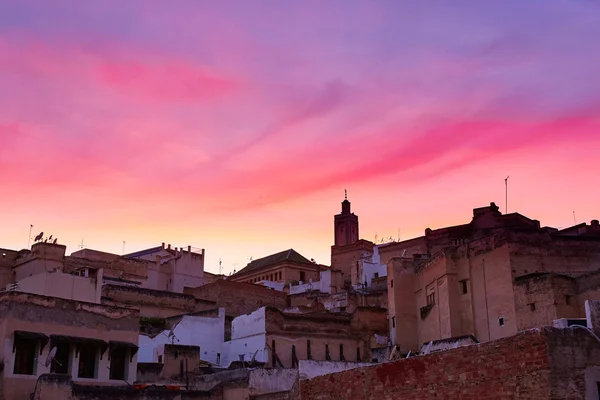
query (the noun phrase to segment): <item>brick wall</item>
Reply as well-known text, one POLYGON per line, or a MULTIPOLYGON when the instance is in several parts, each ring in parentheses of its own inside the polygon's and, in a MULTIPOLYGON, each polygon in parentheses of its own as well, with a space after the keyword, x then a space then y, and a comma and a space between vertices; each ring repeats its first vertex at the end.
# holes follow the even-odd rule
POLYGON ((363 399, 404 399, 408 400, 447 399, 479 400, 492 399, 542 399, 550 397, 548 347, 545 334, 538 331, 527 331, 515 336, 480 345, 470 346, 422 357, 409 358, 396 362, 319 377, 308 381, 302 381, 300 385, 301 400, 334 399, 346 400, 363 399))

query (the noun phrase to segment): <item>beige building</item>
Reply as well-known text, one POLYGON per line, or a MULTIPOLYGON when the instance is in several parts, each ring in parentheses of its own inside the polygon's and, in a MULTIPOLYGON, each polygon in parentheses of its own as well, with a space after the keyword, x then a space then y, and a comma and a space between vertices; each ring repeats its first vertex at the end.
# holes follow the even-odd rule
POLYGON ((284 285, 289 284, 305 283, 311 280, 317 281, 320 277, 320 272, 329 268, 304 257, 293 249, 289 249, 284 251, 251 261, 246 267, 229 277, 227 279, 236 282, 257 283, 265 281, 280 283, 284 285))
POLYGON ((76 383, 94 385, 126 385, 125 381, 131 383, 136 379, 136 359, 139 325, 139 312, 132 310, 18 292, 7 291, 0 293, 0 355, 3 367, 0 373, 1 390, 0 398, 15 400, 30 400, 30 394, 34 392, 39 375, 50 372, 70 375, 76 383))
POLYGON ((597 221, 579 226, 575 236, 572 228, 561 231, 550 228, 541 228, 539 222, 518 214, 501 214, 493 202, 489 207, 475 209, 472 221, 468 224, 436 230, 426 230, 425 236, 408 241, 390 244, 387 249, 380 249, 381 259, 387 259, 389 327, 392 341, 403 353, 419 349, 425 342, 471 334, 483 342, 513 335, 522 330, 552 324, 554 320, 562 318, 580 318, 585 317, 582 298, 590 298, 593 288, 582 289, 581 276, 600 270, 600 231, 597 221))
POLYGON ((190 245, 187 249, 179 248, 172 248, 164 243, 160 246, 121 256, 89 249, 83 249, 66 256, 66 246, 47 242, 39 242, 33 244, 30 250, 15 251, 0 249, 0 286, 21 282, 24 278, 31 278, 38 274, 61 272, 66 274, 77 275, 94 279, 98 277, 98 271, 103 270, 101 282, 109 284, 136 286, 148 289, 183 293, 184 287, 196 287, 204 284, 204 264, 205 254, 203 249, 198 253, 193 251, 190 245))

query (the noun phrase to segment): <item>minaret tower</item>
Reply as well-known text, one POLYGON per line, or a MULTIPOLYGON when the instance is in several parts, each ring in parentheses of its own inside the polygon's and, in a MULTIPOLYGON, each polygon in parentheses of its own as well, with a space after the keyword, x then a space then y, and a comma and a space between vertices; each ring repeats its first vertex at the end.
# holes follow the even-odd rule
POLYGON ((334 246, 344 246, 353 244, 357 242, 359 238, 358 216, 351 212, 351 204, 347 198, 347 191, 345 190, 345 197, 342 203, 342 209, 341 213, 334 216, 334 235, 335 237, 334 246))

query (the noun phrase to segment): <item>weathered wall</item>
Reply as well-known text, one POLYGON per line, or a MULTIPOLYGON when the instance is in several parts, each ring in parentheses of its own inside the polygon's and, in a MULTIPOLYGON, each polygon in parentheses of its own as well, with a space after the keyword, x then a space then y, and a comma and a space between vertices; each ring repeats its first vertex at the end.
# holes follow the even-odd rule
POLYGON ((471 346, 425 356, 406 359, 400 361, 323 376, 307 381, 300 381, 300 395, 302 400, 325 399, 353 400, 390 398, 419 400, 432 398, 441 399, 545 399, 549 398, 549 371, 548 348, 544 335, 534 331, 529 331, 510 338, 475 346, 471 346))
POLYGON ((87 302, 100 304, 102 281, 102 269, 100 269, 96 278, 88 278, 69 274, 65 274, 59 271, 51 272, 43 272, 21 279, 18 283, 18 290, 23 292, 87 302))
POLYGON ((355 362, 345 361, 347 362, 337 361, 307 360, 300 360, 298 368, 299 379, 312 379, 316 377, 349 370, 358 368, 362 368, 375 365, 371 363, 355 362))
POLYGON ((250 313, 263 306, 270 306, 284 309, 287 305, 287 297, 285 293, 270 289, 263 286, 226 280, 219 280, 219 281, 196 288, 186 288, 184 292, 186 294, 193 295, 196 299, 200 299, 215 302, 216 306, 225 308, 227 316, 231 316, 235 317, 250 313))
MULTIPOLYGON (((50 367, 45 367, 41 360, 45 360, 52 348, 47 344, 39 354, 34 375, 14 375, 14 359, 13 355, 14 331, 39 332, 48 335, 62 335, 122 342, 137 344, 139 328, 139 313, 134 310, 102 306, 97 304, 80 302, 16 292, 5 292, 0 294, 0 355, 4 363, 2 386, 2 392, 6 399, 29 399, 29 394, 33 392, 37 377, 41 374, 49 372, 50 367)), ((106 351, 103 358, 98 357, 96 379, 75 378, 79 382, 120 385, 125 382, 109 380, 109 362, 106 351)), ((76 377, 78 372, 78 363, 74 344, 70 349, 70 372, 76 377)), ((131 358, 126 379, 131 382, 136 379, 137 354, 131 358)))
POLYGON ((206 302, 198 302, 193 296, 185 294, 127 286, 111 285, 104 285, 102 289, 103 298, 102 299, 103 304, 112 304, 124 307, 139 309, 141 316, 148 317, 169 317, 175 315, 180 315, 186 313, 216 308, 214 303, 206 302))

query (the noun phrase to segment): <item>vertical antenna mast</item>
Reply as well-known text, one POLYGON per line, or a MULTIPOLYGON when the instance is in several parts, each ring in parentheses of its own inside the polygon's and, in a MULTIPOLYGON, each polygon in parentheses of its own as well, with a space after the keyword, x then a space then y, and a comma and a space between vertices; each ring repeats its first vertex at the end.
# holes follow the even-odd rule
POLYGON ((122 250, 122 255, 124 255, 125 251, 125 249, 126 241, 121 242, 123 243, 122 250))
POLYGON ((507 177, 505 180, 505 214, 509 213, 508 212, 508 182, 509 176, 507 176, 507 177))
POLYGON ((575 216, 575 211, 573 211, 573 217, 575 225, 577 224, 576 215, 575 216))
POLYGON ((219 275, 221 275, 222 267, 222 262, 220 258, 219 259, 219 275))
POLYGON ((30 224, 30 228, 29 233, 27 249, 29 250, 30 246, 31 235, 32 233, 32 229, 34 225, 32 224, 30 224))

